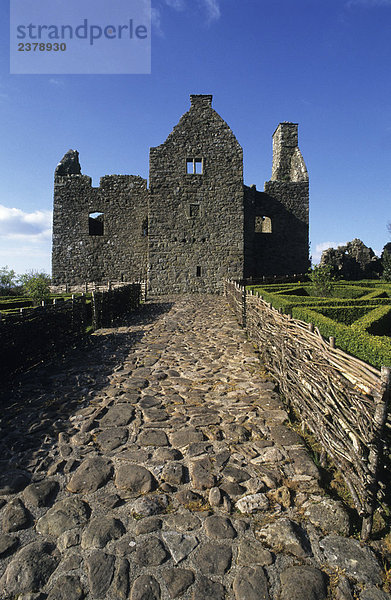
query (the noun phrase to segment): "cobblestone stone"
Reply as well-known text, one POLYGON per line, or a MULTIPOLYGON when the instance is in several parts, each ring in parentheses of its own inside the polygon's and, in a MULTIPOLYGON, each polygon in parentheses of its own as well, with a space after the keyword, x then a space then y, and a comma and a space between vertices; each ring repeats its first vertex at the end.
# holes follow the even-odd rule
POLYGON ((391 598, 381 587, 385 574, 372 550, 348 537, 349 517, 340 504, 324 497, 318 472, 299 435, 287 426, 285 408, 273 382, 266 378, 259 359, 221 297, 193 296, 153 299, 121 326, 100 330, 91 337, 88 348, 77 349, 53 365, 22 376, 8 395, 13 402, 3 402, 0 466, 0 520, 4 526, 0 539, 0 600, 82 600, 245 600, 258 599, 320 600, 333 595, 327 575, 337 569, 346 573, 338 582, 338 598, 391 598))

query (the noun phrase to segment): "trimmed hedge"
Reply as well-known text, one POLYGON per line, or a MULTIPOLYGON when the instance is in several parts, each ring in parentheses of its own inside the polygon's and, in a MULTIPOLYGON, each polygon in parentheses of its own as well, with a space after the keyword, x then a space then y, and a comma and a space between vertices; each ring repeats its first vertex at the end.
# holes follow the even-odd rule
MULTIPOLYGON (((342 306, 316 307, 316 311, 325 316, 339 323, 342 323, 346 325, 352 325, 356 321, 367 315, 367 313, 373 310, 377 306, 366 306, 348 305, 346 306, 342 306)), ((384 307, 388 309, 390 307, 384 307)))
POLYGON ((310 291, 310 285, 300 283, 294 284, 276 284, 260 286, 249 286, 249 288, 261 295, 266 302, 271 303, 273 307, 291 313, 294 318, 304 321, 313 323, 325 337, 335 337, 337 346, 349 353, 369 363, 378 368, 382 366, 391 366, 391 293, 391 284, 383 282, 376 282, 372 281, 346 282, 335 283, 333 297, 329 298, 305 295, 310 291))
POLYGON ((381 336, 389 336, 391 332, 391 306, 376 306, 373 310, 362 317, 352 324, 352 329, 363 331, 367 331, 370 335, 381 336))
MULTIPOLYGON (((368 293, 368 289, 365 287, 342 285, 334 285, 332 293, 331 298, 350 299, 354 299, 363 297, 368 293)), ((376 291, 371 293, 377 293, 376 291)))
POLYGON ((297 319, 312 323, 319 328, 320 333, 326 338, 335 337, 336 345, 346 352, 355 356, 379 369, 383 366, 387 366, 391 367, 391 338, 384 336, 373 336, 363 329, 354 329, 353 327, 339 323, 327 317, 307 308, 299 307, 294 307, 292 311, 292 316, 297 319))
POLYGON ((310 297, 311 295, 311 291, 309 287, 308 287, 300 286, 302 287, 297 287, 279 291, 274 292, 280 295, 292 295, 300 297, 310 297))
MULTIPOLYGON (((272 303, 274 307, 284 309, 285 312, 291 311, 294 306, 322 307, 337 306, 345 307, 350 306, 374 306, 374 298, 357 298, 353 303, 351 298, 331 298, 307 296, 300 296, 277 294, 263 288, 258 287, 254 287, 250 288, 257 292, 263 297, 266 302, 272 303)), ((391 305, 391 298, 380 298, 376 300, 376 305, 391 305)))

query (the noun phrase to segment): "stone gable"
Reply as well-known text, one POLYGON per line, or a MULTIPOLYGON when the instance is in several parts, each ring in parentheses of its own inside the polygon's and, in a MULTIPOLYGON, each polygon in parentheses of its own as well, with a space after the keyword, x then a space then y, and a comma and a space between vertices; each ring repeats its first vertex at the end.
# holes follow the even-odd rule
POLYGON ((147 279, 151 293, 221 292, 224 278, 238 279, 274 274, 302 273, 308 269, 308 174, 298 146, 298 125, 291 123, 280 123, 273 137, 273 164, 271 181, 265 183, 265 193, 245 186, 243 180, 243 151, 229 126, 212 107, 212 95, 192 95, 190 107, 162 145, 150 149, 150 185, 141 177, 129 175, 114 175, 102 177, 99 188, 92 187, 90 178, 82 174, 77 151, 69 150, 57 167, 55 175, 53 233, 53 284, 79 284, 86 281, 129 280, 147 279))

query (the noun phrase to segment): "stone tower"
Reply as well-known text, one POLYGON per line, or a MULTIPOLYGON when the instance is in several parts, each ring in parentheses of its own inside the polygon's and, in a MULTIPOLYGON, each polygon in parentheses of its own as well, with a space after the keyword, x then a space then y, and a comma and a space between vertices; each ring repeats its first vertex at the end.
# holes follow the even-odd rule
POLYGON ((266 275, 288 275, 306 273, 310 265, 309 256, 309 182, 307 170, 298 145, 298 124, 285 122, 279 124, 273 136, 273 160, 271 180, 265 183, 264 192, 257 191, 254 186, 245 189, 245 277, 260 277, 266 275))
POLYGON ((152 292, 213 292, 221 290, 225 278, 241 278, 243 273, 244 230, 243 225, 243 152, 231 129, 212 108, 212 95, 192 95, 190 109, 182 117, 164 144, 150 150, 149 250, 148 261, 149 285, 152 292))

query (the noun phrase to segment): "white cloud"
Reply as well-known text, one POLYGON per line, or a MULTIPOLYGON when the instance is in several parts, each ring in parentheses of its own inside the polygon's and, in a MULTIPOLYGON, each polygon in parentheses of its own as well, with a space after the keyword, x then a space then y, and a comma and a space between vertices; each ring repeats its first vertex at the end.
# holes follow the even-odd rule
POLYGON ((57 87, 64 87, 65 85, 64 81, 54 78, 50 78, 49 81, 50 84, 57 87))
POLYGON ((37 210, 33 212, 26 212, 17 208, 10 208, 0 204, 0 266, 8 265, 18 273, 23 273, 32 269, 50 271, 51 242, 52 226, 52 212, 47 210, 37 210))
MULTIPOLYGON (((152 8, 152 25, 155 33, 161 37, 164 37, 164 30, 162 24, 163 13, 165 8, 169 8, 178 12, 182 12, 191 8, 194 8, 194 0, 167 0, 160 0, 160 5, 152 8)), ((221 17, 220 0, 198 0, 198 4, 202 11, 198 11, 202 16, 202 18, 208 25, 216 21, 221 17)))
POLYGON ((219 0, 202 0, 202 3, 205 7, 207 15, 207 19, 208 23, 210 23, 219 19, 221 15, 219 0))
POLYGON ((391 7, 391 0, 347 0, 349 1, 345 4, 349 8, 356 6, 362 6, 367 8, 384 7, 391 7))
POLYGON ((176 10, 181 11, 185 9, 186 8, 186 4, 185 0, 165 0, 166 5, 176 10))
POLYGON ((0 204, 0 234, 3 238, 24 240, 32 242, 38 242, 50 239, 52 222, 52 211, 38 210, 32 213, 28 213, 16 208, 9 208, 0 204))
POLYGON ((314 263, 318 263, 321 258, 322 253, 323 251, 328 249, 329 248, 336 248, 340 246, 346 245, 347 242, 343 241, 341 242, 327 241, 316 245, 315 250, 315 251, 312 255, 312 259, 314 263))
POLYGON ((161 19, 161 13, 160 9, 156 8, 152 8, 151 11, 151 17, 152 27, 155 33, 160 37, 164 37, 164 33, 162 28, 161 19))

